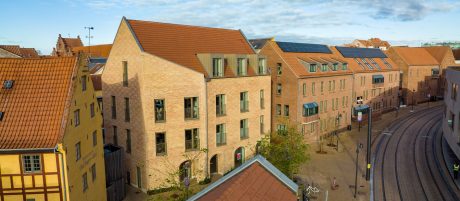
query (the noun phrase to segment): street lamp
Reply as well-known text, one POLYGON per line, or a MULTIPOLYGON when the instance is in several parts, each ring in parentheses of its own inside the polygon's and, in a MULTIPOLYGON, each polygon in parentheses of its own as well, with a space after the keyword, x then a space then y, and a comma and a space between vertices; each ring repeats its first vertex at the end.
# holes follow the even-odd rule
POLYGON ((368 109, 368 126, 367 151, 367 159, 366 176, 366 181, 369 181, 370 179, 370 174, 371 162, 370 164, 371 158, 371 144, 372 126, 372 109, 370 106, 368 109))
POLYGON ((358 181, 357 183, 358 177, 358 164, 359 154, 359 150, 363 148, 363 144, 362 143, 358 143, 356 149, 356 163, 355 178, 355 187, 354 198, 356 198, 357 193, 357 189, 358 181))
POLYGON ((338 131, 340 123, 340 120, 342 116, 342 114, 338 113, 337 117, 336 118, 336 129, 335 133, 336 139, 336 147, 337 151, 339 150, 338 145, 339 147, 338 140, 338 131))
POLYGON ((413 89, 412 93, 413 91, 412 98, 412 108, 411 112, 414 112, 414 108, 415 100, 414 101, 415 94, 415 89, 413 89))

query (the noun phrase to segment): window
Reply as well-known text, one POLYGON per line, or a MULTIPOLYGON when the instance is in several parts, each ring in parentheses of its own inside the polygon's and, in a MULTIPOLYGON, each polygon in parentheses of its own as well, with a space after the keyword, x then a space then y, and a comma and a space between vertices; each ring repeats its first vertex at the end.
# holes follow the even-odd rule
POLYGON ((318 114, 318 106, 315 102, 315 104, 311 104, 311 106, 309 107, 303 107, 303 116, 305 117, 312 116, 318 114))
POLYGON ((85 75, 83 76, 81 76, 81 83, 82 91, 86 91, 87 87, 87 76, 85 75))
POLYGON ((309 72, 316 72, 317 65, 315 64, 310 64, 309 72))
POLYGON ((277 83, 277 95, 281 95, 282 93, 282 84, 281 83, 277 83))
POLYGON ((199 117, 199 112, 198 97, 193 97, 189 98, 185 98, 184 101, 184 108, 185 118, 188 119, 198 119, 199 117))
POLYGON ((335 63, 334 62, 332 70, 335 71, 339 70, 338 69, 338 65, 339 64, 335 63))
POLYGON ((90 106, 90 116, 91 118, 95 116, 95 106, 94 108, 95 104, 93 103, 91 103, 90 106))
POLYGON ((264 58, 259 58, 258 63, 258 71, 260 75, 266 74, 267 72, 266 63, 266 59, 264 58))
POLYGON ((392 67, 387 61, 385 58, 381 58, 381 59, 383 62, 387 67, 387 68, 391 69, 392 67))
POLYGON ((277 129, 275 130, 280 131, 286 131, 286 125, 282 124, 278 124, 277 127, 277 129))
POLYGON ((126 129, 126 153, 131 153, 131 134, 130 129, 126 129))
POLYGON ((276 107, 276 115, 281 115, 281 104, 277 104, 276 107))
POLYGON ((156 152, 156 156, 162 156, 167 154, 167 150, 166 137, 164 132, 160 132, 162 133, 157 133, 155 134, 156 152))
POLYGON ((237 72, 238 76, 246 76, 247 74, 247 59, 242 58, 238 58, 237 61, 237 72))
POLYGON ((112 119, 116 119, 116 100, 115 96, 111 96, 111 100, 112 104, 111 108, 112 114, 112 119))
POLYGON ((375 84, 377 84, 384 83, 384 76, 382 75, 373 75, 372 83, 375 84))
POLYGON ((240 95, 240 111, 243 112, 248 112, 249 110, 248 93, 249 92, 241 92, 240 95))
POLYGON ((40 155, 23 155, 22 158, 23 166, 24 170, 23 168, 24 173, 32 173, 41 172, 41 160, 40 155))
POLYGON ((312 82, 312 95, 315 96, 315 82, 312 82))
POLYGON ((196 128, 193 129, 185 130, 185 145, 186 151, 191 150, 195 150, 199 148, 199 136, 198 129, 196 128))
POLYGON ((374 66, 379 70, 381 70, 380 65, 379 67, 378 62, 377 64, 373 58, 369 58, 369 59, 374 66))
POLYGON ((94 163, 91 167, 91 171, 92 179, 93 183, 96 179, 96 166, 94 163))
POLYGON ((284 105, 284 116, 289 116, 289 105, 284 105))
POLYGON ((353 59, 359 64, 359 66, 363 69, 361 70, 365 70, 365 68, 363 64, 356 58, 353 59))
POLYGON ((332 103, 332 108, 331 108, 333 112, 335 110, 334 103, 334 99, 333 97, 331 101, 332 103))
POLYGON ((306 96, 307 91, 307 87, 306 83, 303 83, 303 96, 306 96))
POLYGON ((213 69, 211 70, 213 70, 212 75, 213 73, 213 77, 223 77, 224 73, 223 65, 222 60, 222 58, 213 58, 212 65, 213 69))
POLYGON ((336 83, 334 79, 332 82, 332 91, 336 92, 335 91, 335 83, 336 83))
POLYGON ((225 95, 223 94, 218 94, 220 95, 216 95, 216 115, 218 116, 222 116, 226 114, 226 112, 225 95))
POLYGON ((117 126, 113 126, 113 141, 114 145, 118 146, 118 137, 117 130, 117 126))
POLYGON ((129 122, 130 120, 130 111, 129 98, 126 97, 124 98, 125 102, 125 122, 129 122))
POLYGON ((439 74, 439 69, 437 68, 433 68, 432 71, 432 76, 438 76, 439 74))
POLYGON ((83 188, 83 192, 85 192, 88 188, 87 173, 85 172, 82 176, 82 182, 83 188))
POLYGON ((6 89, 11 89, 13 87, 14 81, 15 80, 5 80, 3 83, 3 88, 6 89))
POLYGON ((128 87, 128 62, 126 61, 122 61, 123 71, 123 85, 124 87, 128 87))
POLYGON ((278 76, 282 75, 282 64, 281 63, 277 63, 277 74, 278 76))
POLYGON ((165 100, 163 99, 155 99, 154 102, 155 121, 156 122, 164 122, 166 120, 165 113, 165 100))
POLYGON ((342 70, 347 70, 348 68, 348 64, 347 63, 343 63, 342 66, 342 70))
POLYGON ((76 161, 78 161, 81 157, 81 148, 80 144, 81 146, 80 142, 79 142, 75 144, 76 161))
POLYGON ((226 131, 225 124, 220 124, 216 125, 216 145, 218 146, 225 145, 226 143, 226 131))
POLYGON ((455 100, 456 100, 457 95, 458 85, 456 83, 452 83, 451 86, 451 98, 455 100))
POLYGON ((76 128, 79 124, 80 126, 80 118, 79 113, 80 115, 80 110, 78 109, 74 111, 74 116, 75 126, 76 128))
POLYGON ((332 88, 332 82, 330 79, 328 87, 328 91, 331 92, 332 88))
POLYGON ((265 108, 265 104, 263 103, 265 103, 264 98, 264 90, 260 90, 260 108, 263 109, 265 108))
POLYGON ((248 119, 244 119, 240 120, 240 139, 247 139, 248 137, 249 132, 248 127, 248 119))
POLYGON ((322 64, 321 68, 321 72, 322 71, 324 72, 328 70, 328 65, 326 64, 322 64))
POLYGON ((93 131, 92 136, 93 146, 96 146, 97 144, 97 131, 93 131))
POLYGON ((450 113, 448 121, 448 125, 451 129, 452 130, 454 129, 455 115, 454 113, 450 112, 448 113, 450 113))
POLYGON ((324 82, 322 81, 321 80, 320 88, 320 92, 323 93, 324 86, 324 82))
POLYGON ((265 133, 264 130, 264 115, 262 115, 259 117, 260 123, 260 134, 264 134, 265 133))

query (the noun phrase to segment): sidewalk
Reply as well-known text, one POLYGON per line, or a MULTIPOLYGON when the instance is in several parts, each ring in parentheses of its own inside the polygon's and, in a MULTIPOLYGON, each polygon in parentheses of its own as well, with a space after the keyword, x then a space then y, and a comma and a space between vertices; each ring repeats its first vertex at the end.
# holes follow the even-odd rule
MULTIPOLYGON (((312 181, 320 190, 313 200, 329 200, 337 201, 364 200, 369 200, 370 196, 370 183, 365 180, 366 162, 367 132, 368 128, 367 125, 362 125, 360 133, 358 130, 358 124, 352 124, 352 131, 347 131, 339 134, 339 146, 338 150, 334 147, 326 146, 331 142, 327 138, 323 143, 323 148, 328 154, 318 154, 319 147, 318 143, 311 144, 309 152, 311 159, 308 163, 302 166, 298 176, 311 185, 312 181), (364 148, 360 150, 359 156, 358 183, 358 192, 356 200, 353 198, 354 194, 355 175, 356 149, 357 143, 362 143, 364 148), (338 190, 331 190, 331 184, 334 176, 339 186, 338 190)), ((380 120, 372 122, 372 140, 376 139, 382 132, 387 127, 394 121, 398 119, 404 118, 411 114, 411 106, 400 108, 398 116, 396 118, 396 110, 382 115, 380 120)), ((428 107, 427 103, 415 105, 415 111, 428 107)), ((430 102, 430 107, 443 104, 443 101, 430 102)), ((333 138, 334 145, 338 139, 333 138)))

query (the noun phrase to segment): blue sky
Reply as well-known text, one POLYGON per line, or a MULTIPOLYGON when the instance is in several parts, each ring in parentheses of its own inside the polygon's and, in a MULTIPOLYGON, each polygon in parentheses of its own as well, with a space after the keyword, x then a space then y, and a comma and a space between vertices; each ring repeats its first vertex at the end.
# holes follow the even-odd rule
POLYGON ((351 42, 354 38, 366 39, 372 37, 379 37, 397 45, 405 45, 418 46, 421 42, 440 41, 460 41, 460 0, 321 0, 276 0, 270 1, 228 0, 222 1, 212 0, 53 0, 47 1, 20 0, 16 1, 1 1, 0 24, 0 44, 18 44, 24 47, 33 47, 39 50, 44 54, 49 54, 55 45, 58 34, 74 37, 79 35, 87 45, 85 26, 94 26, 92 44, 104 44, 112 42, 121 19, 124 16, 131 19, 135 19, 237 29, 242 29, 248 38, 267 37, 274 37, 281 41, 287 41, 317 43, 332 45, 338 45, 351 42))

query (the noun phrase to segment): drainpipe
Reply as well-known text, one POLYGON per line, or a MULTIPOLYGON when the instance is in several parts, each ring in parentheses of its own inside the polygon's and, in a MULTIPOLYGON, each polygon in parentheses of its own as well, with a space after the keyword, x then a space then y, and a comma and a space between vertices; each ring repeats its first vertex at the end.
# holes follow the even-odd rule
POLYGON ((208 178, 209 177, 208 164, 209 151, 208 140, 208 101, 207 94, 208 96, 207 84, 210 80, 207 78, 206 77, 204 81, 205 89, 205 113, 206 111, 205 120, 205 125, 206 145, 205 162, 205 166, 206 178, 208 178))
POLYGON ((59 158, 61 162, 61 179, 63 183, 62 185, 63 193, 63 200, 66 201, 67 201, 67 193, 66 174, 66 170, 64 161, 63 154, 59 149, 58 144, 54 150, 54 153, 59 155, 59 158))

